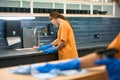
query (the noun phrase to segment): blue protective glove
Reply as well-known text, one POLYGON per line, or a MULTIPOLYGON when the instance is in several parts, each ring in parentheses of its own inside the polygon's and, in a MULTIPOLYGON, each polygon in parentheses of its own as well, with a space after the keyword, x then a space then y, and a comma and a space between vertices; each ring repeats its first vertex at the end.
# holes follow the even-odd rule
POLYGON ((57 48, 56 47, 52 47, 50 48, 42 51, 46 53, 44 54, 48 54, 53 53, 57 51, 57 48))
POLYGON ((53 46, 51 45, 53 44, 46 44, 48 45, 44 45, 38 48, 38 51, 43 50, 45 50, 53 46))
POLYGON ((120 80, 120 60, 119 59, 111 58, 105 58, 107 59, 103 59, 95 61, 95 64, 104 65, 106 65, 107 72, 110 79, 111 80, 120 80))
POLYGON ((61 62, 56 64, 52 64, 48 63, 43 66, 40 66, 36 68, 39 72, 44 73, 50 72, 51 70, 55 69, 62 70, 60 71, 65 70, 78 69, 76 70, 80 69, 80 60, 76 58, 74 59, 70 60, 72 61, 65 62, 61 62))

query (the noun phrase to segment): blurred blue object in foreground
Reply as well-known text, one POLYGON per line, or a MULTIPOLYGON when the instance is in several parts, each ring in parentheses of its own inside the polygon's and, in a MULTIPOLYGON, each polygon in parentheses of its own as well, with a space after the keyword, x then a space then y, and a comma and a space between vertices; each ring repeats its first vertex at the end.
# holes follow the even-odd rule
POLYGON ((80 69, 80 60, 76 58, 72 60, 67 62, 60 62, 56 64, 54 64, 48 63, 43 66, 40 66, 36 68, 39 72, 46 73, 54 69, 65 70, 76 69, 80 69))
POLYGON ((48 79, 48 78, 52 78, 59 75, 69 75, 71 74, 67 72, 74 72, 74 74, 79 72, 81 70, 80 67, 80 60, 76 58, 74 59, 73 59, 69 61, 56 63, 54 64, 50 63, 46 63, 45 65, 36 64, 32 64, 27 66, 21 66, 23 65, 18 66, 15 70, 15 68, 13 69, 11 68, 9 69, 10 73, 17 74, 28 74, 33 76, 37 78, 48 79), (73 70, 74 71, 69 71, 69 70, 73 70))
POLYGON ((19 66, 15 69, 10 69, 11 74, 12 73, 25 74, 31 74, 31 68, 36 68, 36 70, 37 70, 41 73, 47 73, 54 69, 57 69, 62 71, 63 70, 68 70, 75 69, 79 70, 80 68, 80 60, 76 58, 69 61, 65 62, 54 63, 56 64, 49 63, 45 63, 47 64, 41 66, 40 64, 35 65, 35 64, 27 66, 23 66, 21 65, 19 66))
POLYGON ((110 79, 111 80, 120 80, 120 60, 119 59, 111 58, 104 58, 106 59, 101 59, 96 61, 95 64, 102 65, 106 65, 107 72, 110 79))

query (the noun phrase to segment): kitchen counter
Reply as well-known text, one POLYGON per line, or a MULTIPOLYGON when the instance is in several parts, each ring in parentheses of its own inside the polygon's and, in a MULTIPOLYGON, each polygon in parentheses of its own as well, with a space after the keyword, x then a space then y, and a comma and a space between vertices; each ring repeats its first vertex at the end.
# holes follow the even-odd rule
POLYGON ((35 63, 40 62, 44 62, 48 61, 57 60, 58 58, 58 57, 57 53, 49 54, 47 54, 47 55, 40 51, 39 52, 33 51, 29 52, 29 51, 20 50, 14 49, 0 49, 0 68, 5 67, 18 65, 25 64, 35 63))
MULTIPOLYGON (((77 46, 78 48, 77 47, 78 50, 91 49, 99 47, 106 47, 111 43, 107 41, 108 42, 101 42, 97 43, 99 42, 95 43, 97 42, 89 43, 79 43, 79 46, 77 46)), ((77 44, 78 44, 78 43, 77 42, 77 44)))
POLYGON ((22 56, 26 56, 31 55, 31 56, 36 55, 43 55, 45 53, 41 52, 37 52, 35 53, 34 51, 34 55, 32 52, 28 52, 24 51, 17 49, 19 50, 15 49, 0 49, 0 59, 2 59, 6 58, 4 59, 9 58, 18 57, 22 56))
MULTIPOLYGON (((3 67, 14 66, 16 65, 27 64, 41 62, 51 61, 54 60, 58 60, 58 55, 57 53, 47 54, 47 55, 42 52, 36 52, 31 50, 31 47, 29 50, 29 47, 26 51, 22 50, 11 49, 7 48, 9 49, 0 48, 0 61, 1 65, 0 63, 0 68, 3 67)), ((82 47, 78 48, 78 53, 79 57, 89 54, 93 52, 98 49, 105 49, 109 43, 109 42, 104 42, 99 43, 86 43, 79 45, 82 47)))

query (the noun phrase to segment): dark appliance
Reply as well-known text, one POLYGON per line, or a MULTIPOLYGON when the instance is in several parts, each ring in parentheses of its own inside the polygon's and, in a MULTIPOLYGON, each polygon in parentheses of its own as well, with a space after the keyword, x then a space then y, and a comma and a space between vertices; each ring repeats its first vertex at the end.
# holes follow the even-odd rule
POLYGON ((18 20, 7 20, 5 24, 6 28, 5 26, 6 30, 6 37, 14 37, 22 35, 21 34, 21 30, 20 21, 18 20))
POLYGON ((49 35, 53 35, 54 33, 54 28, 53 24, 48 24, 47 27, 47 32, 48 30, 47 34, 49 35))
POLYGON ((6 20, 5 25, 5 38, 7 41, 9 48, 21 48, 22 46, 22 32, 20 20, 6 20))

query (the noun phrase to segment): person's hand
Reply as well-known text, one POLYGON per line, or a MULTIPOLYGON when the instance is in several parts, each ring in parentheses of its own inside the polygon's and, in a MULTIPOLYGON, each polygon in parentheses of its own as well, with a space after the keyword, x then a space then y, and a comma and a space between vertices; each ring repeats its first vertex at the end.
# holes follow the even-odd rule
POLYGON ((119 59, 111 58, 105 58, 107 59, 102 59, 95 61, 95 64, 102 65, 106 65, 107 72, 110 79, 111 80, 120 80, 120 75, 119 77, 120 73, 120 60, 119 59))
POLYGON ((53 44, 46 44, 48 45, 44 45, 38 48, 38 51, 43 50, 45 50, 53 46, 51 45, 53 44))
POLYGON ((39 47, 37 46, 33 46, 33 48, 36 52, 37 51, 39 47))
POLYGON ((57 51, 57 48, 55 47, 51 47, 51 48, 44 50, 45 54, 48 54, 53 53, 57 51))

